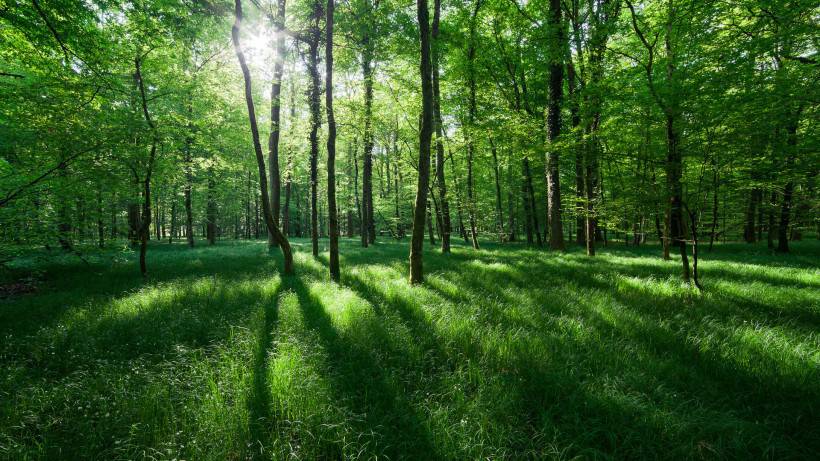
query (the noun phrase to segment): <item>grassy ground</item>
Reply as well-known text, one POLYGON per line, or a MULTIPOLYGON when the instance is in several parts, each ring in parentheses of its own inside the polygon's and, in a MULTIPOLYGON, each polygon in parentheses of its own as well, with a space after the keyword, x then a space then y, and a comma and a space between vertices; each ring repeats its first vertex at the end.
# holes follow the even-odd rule
POLYGON ((576 249, 564 254, 487 244, 480 252, 457 246, 449 257, 432 250, 424 257, 428 284, 411 288, 406 282, 408 244, 380 243, 364 251, 353 241, 342 241, 342 285, 328 283, 326 255, 312 259, 306 240, 296 240, 296 277, 279 277, 279 253, 269 254, 264 243, 221 243, 215 247, 154 244, 149 251, 150 280, 142 282, 130 250, 111 250, 91 256, 89 266, 72 257, 46 263, 33 258, 17 262, 19 273, 34 272, 40 281, 36 291, 0 300, 0 459, 285 459, 385 459, 574 458, 817 459, 820 452, 820 246, 815 242, 796 243, 793 255, 771 255, 763 247, 720 245, 701 265, 706 292, 700 295, 677 282, 678 264, 659 260, 656 248, 611 248, 590 260, 576 249))

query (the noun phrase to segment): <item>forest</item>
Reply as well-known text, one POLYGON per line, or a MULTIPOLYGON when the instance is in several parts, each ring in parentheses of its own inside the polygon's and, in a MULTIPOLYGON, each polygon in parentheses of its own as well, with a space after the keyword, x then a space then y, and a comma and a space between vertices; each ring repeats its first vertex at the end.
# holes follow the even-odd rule
POLYGON ((568 459, 819 459, 820 437, 820 4, 805 0, 0 0, 0 459, 568 459))

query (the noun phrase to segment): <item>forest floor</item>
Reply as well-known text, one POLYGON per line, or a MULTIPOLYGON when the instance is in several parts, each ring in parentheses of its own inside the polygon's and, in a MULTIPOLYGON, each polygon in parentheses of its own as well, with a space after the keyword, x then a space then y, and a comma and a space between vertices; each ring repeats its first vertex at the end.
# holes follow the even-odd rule
POLYGON ((45 260, 32 256, 13 263, 17 276, 30 277, 29 288, 0 299, 0 458, 11 459, 329 459, 652 458, 819 459, 820 438, 820 243, 795 241, 792 255, 773 255, 763 246, 726 244, 704 253, 701 268, 705 292, 700 294, 678 282, 679 263, 660 260, 657 247, 608 247, 592 260, 576 248, 562 254, 516 246, 485 245, 480 252, 458 245, 448 257, 428 249, 425 255, 426 285, 412 288, 407 282, 408 243, 381 242, 362 250, 355 240, 342 239, 342 284, 328 283, 327 253, 314 260, 307 240, 295 239, 297 277, 280 277, 281 256, 261 242, 221 242, 215 247, 152 243, 148 256, 150 280, 141 280, 132 250, 87 251, 89 266, 74 256, 45 260))

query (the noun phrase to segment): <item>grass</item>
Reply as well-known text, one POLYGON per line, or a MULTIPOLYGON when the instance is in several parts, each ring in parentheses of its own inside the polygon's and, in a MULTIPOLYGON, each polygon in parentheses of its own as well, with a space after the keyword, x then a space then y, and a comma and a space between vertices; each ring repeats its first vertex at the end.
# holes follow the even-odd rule
POLYGON ((328 283, 326 253, 316 260, 309 255, 309 241, 295 240, 297 277, 280 277, 278 253, 270 255, 263 242, 224 242, 215 247, 154 244, 149 251, 150 280, 141 280, 130 250, 109 250, 89 256, 89 266, 73 257, 43 261, 33 257, 15 262, 15 276, 35 274, 37 291, 0 300, 0 458, 11 459, 430 459, 640 459, 818 459, 820 452, 820 246, 817 242, 796 242, 793 255, 772 255, 762 246, 721 245, 700 264, 706 291, 701 295, 677 281, 678 264, 657 258, 658 248, 611 247, 592 260, 576 250, 561 254, 522 247, 485 245, 481 252, 457 245, 448 257, 431 250, 425 256, 426 286, 413 288, 406 283, 408 244, 381 242, 366 250, 350 239, 342 242, 342 284, 328 283))

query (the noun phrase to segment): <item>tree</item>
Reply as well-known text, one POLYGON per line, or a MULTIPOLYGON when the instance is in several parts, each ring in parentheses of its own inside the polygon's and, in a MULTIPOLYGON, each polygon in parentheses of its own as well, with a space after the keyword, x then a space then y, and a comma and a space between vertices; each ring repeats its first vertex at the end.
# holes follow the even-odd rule
POLYGON ((410 284, 423 283, 423 251, 425 216, 429 183, 431 143, 433 127, 433 103, 432 70, 430 51, 429 13, 427 0, 417 0, 417 17, 419 25, 420 60, 420 73, 422 101, 421 124, 419 134, 419 146, 418 177, 417 188, 413 211, 413 222, 410 255, 410 284))
POLYGON ((325 58, 326 70, 325 74, 326 82, 326 107, 328 126, 327 151, 327 177, 328 211, 330 248, 329 267, 331 279, 338 282, 340 278, 339 257, 339 235, 336 196, 335 160, 336 152, 336 125, 333 106, 333 54, 334 0, 327 0, 326 15, 326 23, 325 58))
POLYGON ((259 183, 263 214, 268 231, 273 234, 283 254, 284 262, 283 273, 288 274, 293 274, 293 259, 290 245, 287 239, 274 223, 267 186, 266 169, 257 125, 253 97, 251 87, 251 76, 241 47, 240 36, 242 20, 242 9, 241 0, 235 0, 235 20, 232 30, 232 41, 243 76, 246 102, 254 149, 256 156, 259 174, 259 183))

